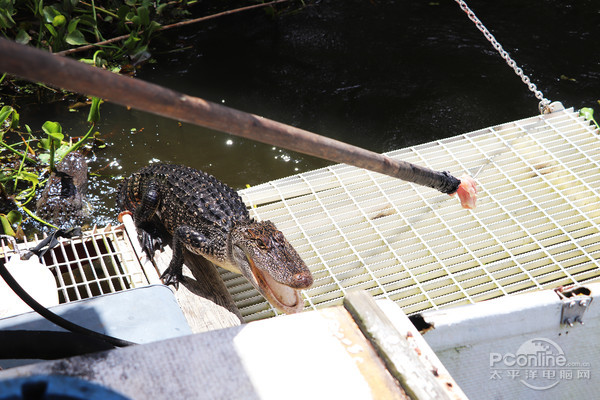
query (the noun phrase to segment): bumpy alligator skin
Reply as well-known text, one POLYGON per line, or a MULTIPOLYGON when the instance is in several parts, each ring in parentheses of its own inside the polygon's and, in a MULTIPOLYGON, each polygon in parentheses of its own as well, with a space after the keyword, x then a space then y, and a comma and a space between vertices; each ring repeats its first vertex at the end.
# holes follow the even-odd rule
POLYGON ((87 187, 87 163, 83 155, 78 152, 71 152, 64 157, 56 166, 56 171, 51 174, 41 195, 36 204, 37 214, 39 217, 60 227, 80 225, 84 218, 89 215, 89 208, 85 198, 87 187))
POLYGON ((185 248, 228 270, 243 274, 267 299, 273 306, 286 313, 300 312, 304 306, 299 290, 312 286, 312 275, 298 254, 271 221, 256 221, 250 217, 245 204, 234 190, 214 177, 201 171, 186 166, 163 164, 153 164, 143 168, 124 180, 119 187, 117 203, 120 210, 131 212, 136 225, 145 235, 156 236, 156 232, 163 228, 173 237, 173 257, 168 268, 163 275, 166 284, 176 284, 182 280, 183 250, 185 248))

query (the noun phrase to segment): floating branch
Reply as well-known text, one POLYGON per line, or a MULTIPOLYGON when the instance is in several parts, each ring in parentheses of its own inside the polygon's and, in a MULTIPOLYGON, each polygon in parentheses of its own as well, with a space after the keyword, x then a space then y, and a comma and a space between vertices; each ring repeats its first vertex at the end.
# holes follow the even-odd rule
MULTIPOLYGON (((220 17, 254 9, 274 5, 280 3, 290 1, 288 0, 277 0, 271 2, 258 4, 254 5, 226 11, 211 15, 168 25, 162 26, 155 31, 157 32, 201 22, 220 17)), ((116 37, 95 43, 75 48, 54 53, 55 54, 63 56, 82 51, 90 50, 90 49, 128 39, 131 34, 128 34, 116 37)))

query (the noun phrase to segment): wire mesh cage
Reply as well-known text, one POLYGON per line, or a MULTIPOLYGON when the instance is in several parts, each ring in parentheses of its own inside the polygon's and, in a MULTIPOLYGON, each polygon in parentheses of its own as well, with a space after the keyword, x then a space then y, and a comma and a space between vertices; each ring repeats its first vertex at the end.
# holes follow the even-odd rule
MULTIPOLYGON (((113 228, 109 226, 101 230, 95 229, 83 233, 81 237, 70 239, 59 239, 58 245, 45 253, 40 259, 43 265, 47 266, 54 276, 57 284, 60 303, 65 303, 142 286, 148 285, 149 281, 140 265, 122 227, 113 228)), ((15 254, 21 254, 38 244, 39 240, 36 236, 33 241, 26 241, 16 246, 5 238, 0 238, 0 261, 7 261, 15 254)))

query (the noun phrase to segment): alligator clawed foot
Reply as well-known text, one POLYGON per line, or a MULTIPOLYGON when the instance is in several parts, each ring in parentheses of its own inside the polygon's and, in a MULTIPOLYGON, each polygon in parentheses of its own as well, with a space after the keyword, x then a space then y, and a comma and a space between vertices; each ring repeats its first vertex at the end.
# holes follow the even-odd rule
POLYGON ((156 250, 161 250, 163 247, 163 243, 160 237, 151 234, 144 230, 139 230, 139 235, 140 243, 142 248, 148 256, 148 257, 152 259, 156 250))
POLYGON ((163 279, 164 284, 168 286, 171 285, 177 290, 178 290, 179 284, 181 282, 185 282, 185 278, 182 273, 172 273, 171 268, 167 268, 161 276, 161 279, 163 279))

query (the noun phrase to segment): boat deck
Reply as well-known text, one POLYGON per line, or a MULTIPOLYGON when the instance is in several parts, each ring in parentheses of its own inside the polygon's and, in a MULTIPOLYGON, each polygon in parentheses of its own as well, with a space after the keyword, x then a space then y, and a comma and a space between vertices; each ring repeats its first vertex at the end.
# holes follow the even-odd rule
MULTIPOLYGON (((309 266, 315 277, 314 286, 305 292, 306 306, 311 309, 340 304, 345 294, 352 289, 364 289, 377 298, 388 298, 400 305, 407 314, 485 300, 509 294, 587 282, 600 276, 600 249, 598 224, 600 220, 600 149, 597 129, 571 108, 487 128, 446 139, 390 152, 389 156, 438 170, 447 170, 457 177, 466 172, 475 177, 479 185, 478 208, 473 211, 462 209, 457 199, 430 189, 346 165, 336 165, 251 187, 240 192, 255 218, 272 220, 284 232, 309 266)), ((244 278, 223 270, 221 275, 246 321, 269 317, 278 314, 244 278)))
MULTIPOLYGON (((466 172, 475 177, 479 185, 478 205, 475 211, 462 209, 457 199, 431 189, 347 165, 335 165, 251 187, 240 192, 255 218, 272 220, 283 231, 313 272, 315 285, 304 292, 306 309, 316 309, 341 304, 346 293, 354 289, 364 289, 374 297, 393 300, 408 314, 457 305, 473 303, 510 294, 588 282, 600 278, 600 150, 598 130, 575 111, 570 109, 512 122, 441 140, 391 152, 389 156, 459 176, 466 172)), ((87 231, 82 239, 61 241, 61 245, 45 255, 43 262, 55 273, 61 302, 68 302, 159 282, 160 269, 146 260, 137 242, 134 227, 128 234, 122 225, 87 231)), ((274 316, 278 313, 242 276, 220 269, 221 276, 245 322, 274 316)), ((0 242, 0 256, 13 254, 3 238, 0 242)), ((35 242, 19 245, 23 249, 31 247, 35 242)))

